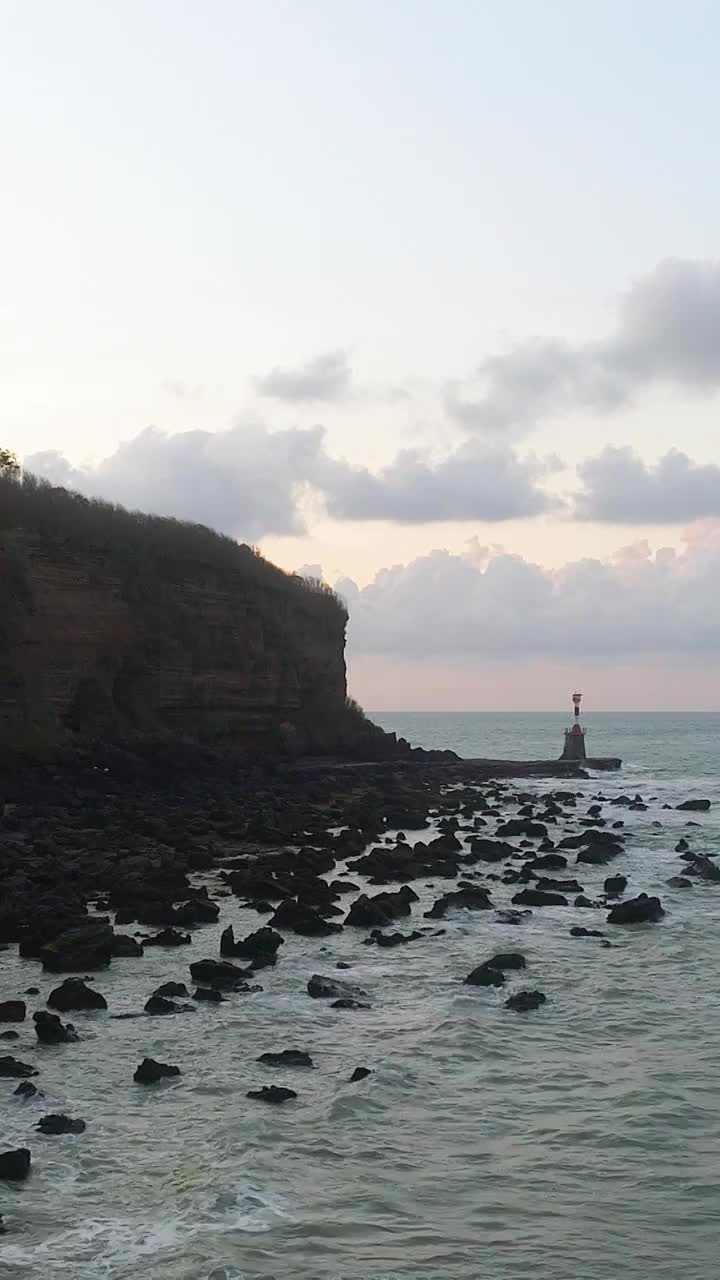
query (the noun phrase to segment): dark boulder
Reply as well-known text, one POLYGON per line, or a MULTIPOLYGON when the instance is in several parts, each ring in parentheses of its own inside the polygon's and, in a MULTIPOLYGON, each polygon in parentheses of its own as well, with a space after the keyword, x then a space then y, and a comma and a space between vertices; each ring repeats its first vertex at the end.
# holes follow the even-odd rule
POLYGON ((198 1002, 215 1003, 225 1002, 226 998, 217 988, 209 987, 197 987, 193 994, 192 998, 198 1002))
POLYGON ((521 990, 508 998, 505 1002, 505 1007, 511 1009, 522 1012, 536 1009, 541 1005, 546 1002, 547 997, 541 991, 521 990))
POLYGON ((144 1058, 135 1071, 133 1078, 136 1082, 146 1084, 156 1083, 166 1077, 175 1077, 181 1074, 180 1069, 176 1066, 161 1063, 149 1058, 144 1058))
POLYGON ((174 998, 178 998, 188 997, 189 993, 185 984, 183 983, 168 981, 157 988, 152 994, 157 997, 174 998))
POLYGON ((0 1022, 21 1022, 25 1020, 26 1014, 26 1005, 24 1001, 18 1000, 9 1000, 4 1002, 0 1003, 0 1022))
POLYGON ((579 895, 574 900, 573 904, 576 908, 587 909, 599 909, 602 904, 588 898, 584 895, 579 895))
POLYGON ((566 893, 583 893, 583 886, 575 879, 558 879, 554 878, 540 877, 537 881, 535 887, 538 891, 545 892, 566 893))
POLYGON ((497 953, 491 957, 486 963, 490 966, 503 972, 519 970, 526 968, 526 958, 522 953, 512 952, 506 953, 497 953))
POLYGON ((24 1181, 29 1176, 31 1164, 31 1152, 27 1149, 22 1148, 0 1152, 0 1179, 12 1181, 24 1181))
POLYGON ((689 799, 676 806, 677 810, 682 811, 688 811, 707 812, 711 807, 711 801, 708 799, 689 799))
POLYGON ((522 836, 532 839, 543 839, 548 837, 548 829, 544 824, 527 819, 518 818, 509 820, 497 828, 496 834, 500 837, 504 836, 513 837, 522 836))
POLYGON ((467 975, 463 981, 465 985, 487 987, 491 986, 498 987, 504 985, 506 980, 504 974, 498 969, 494 968, 487 962, 476 968, 467 975))
POLYGON ((557 870, 566 868, 568 864, 568 860, 565 856, 555 853, 547 853, 533 859, 529 865, 533 871, 544 870, 557 870))
POLYGON ((266 1065, 277 1068, 292 1067, 313 1067, 312 1058, 306 1052, 295 1049, 287 1049, 276 1053, 268 1052, 261 1054, 257 1060, 266 1065))
POLYGON ((38 1131, 46 1135, 80 1134, 86 1130, 86 1123, 82 1119, 69 1117, 63 1114, 48 1114, 40 1119, 37 1124, 38 1131))
POLYGON ((18 1060, 11 1056, 0 1056, 0 1078, 10 1078, 23 1079, 39 1075, 38 1070, 30 1065, 18 1060))
POLYGON ((372 1007, 368 1004, 350 997, 343 997, 332 1002, 331 1007, 335 1009, 344 1010, 368 1010, 372 1007))
POLYGON ((166 997, 151 995, 145 1004, 144 1009, 145 1013, 154 1016, 162 1016, 175 1014, 182 1011, 182 1007, 166 997))
POLYGON ((445 894, 434 903, 433 907, 424 913, 426 918, 443 918, 448 910, 460 909, 473 910, 488 910, 494 908, 489 896, 488 890, 477 887, 458 890, 445 894))
POLYGON ((83 979, 75 978, 68 978, 57 988, 52 991, 48 997, 47 1004, 60 1012, 107 1009, 107 1002, 101 994, 88 987, 83 979))
POLYGON ((59 1016, 45 1011, 38 1011, 33 1014, 33 1019, 38 1040, 45 1044, 54 1044, 75 1042, 80 1039, 72 1024, 63 1025, 59 1016))
POLYGON ((13 1092, 13 1096, 18 1096, 24 1098, 29 1098, 39 1094, 36 1086, 26 1080, 20 1083, 13 1092))
POLYGON ((277 1105, 297 1098, 297 1093, 293 1090, 286 1087, 272 1086, 264 1086, 259 1089, 248 1091, 246 1095, 249 1098, 271 1104, 277 1105))
POLYGON ((343 998, 360 999, 367 998, 367 993, 358 986, 338 979, 315 974, 308 980, 307 987, 308 994, 315 999, 332 999, 343 998))
POLYGON ((107 966, 112 958, 114 937, 113 930, 107 919, 101 918, 87 921, 65 931, 51 942, 41 948, 40 956, 44 969, 53 972, 80 970, 85 971, 107 966))
POLYGON ((674 851, 678 853, 683 853, 688 851, 690 847, 688 842, 685 838, 681 838, 676 846, 674 851))
POLYGON ((190 944, 192 940, 190 934, 185 934, 171 927, 167 927, 159 933, 155 935, 142 938, 143 947, 153 946, 174 947, 190 944))
POLYGON ((354 1069, 349 1081, 349 1082, 354 1083, 362 1080, 368 1077, 372 1072, 372 1070, 365 1067, 358 1067, 354 1069))
POLYGON ((295 899, 285 899, 279 905, 269 923, 278 929, 287 929, 302 936, 317 937, 329 936, 341 931, 342 926, 327 921, 314 909, 295 899))
POLYGON ((617 875, 605 878, 603 889, 606 895, 610 897, 617 897, 623 894, 627 886, 627 878, 622 875, 617 875))
POLYGON ((665 913, 658 897, 650 897, 642 893, 638 897, 619 903, 611 908, 607 918, 609 923, 616 924, 628 924, 659 921, 665 913))
POLYGON ((244 982, 247 977, 251 976, 251 969, 242 969, 226 961, 216 961, 212 959, 204 959, 190 964, 190 971, 194 982, 200 985, 213 987, 217 989, 228 989, 244 982))
POLYGON ((114 934, 112 941, 112 954, 113 958, 123 958, 138 957, 144 954, 142 945, 134 938, 128 935, 122 934, 114 934))
POLYGON ((691 880, 682 876, 673 876, 666 882, 669 887, 680 889, 691 889, 694 887, 691 880))
POLYGON ((575 937, 594 937, 601 938, 605 936, 600 931, 590 929, 580 926, 575 926, 570 929, 570 936, 575 937))
POLYGON ((384 933, 378 928, 372 930, 370 937, 364 940, 365 945, 377 945, 383 948, 390 948, 422 939, 424 935, 416 929, 409 934, 404 934, 398 931, 391 933, 384 933))
POLYGON ((576 859, 576 863, 580 864, 595 865, 604 865, 623 852, 622 846, 618 845, 599 845, 581 849, 578 853, 576 859))
POLYGON ((523 889, 512 897, 512 903, 518 905, 531 906, 560 905, 567 906, 568 902, 567 898, 560 894, 533 889, 523 889))
POLYGON ((696 855, 693 860, 690 869, 691 873, 696 875, 701 879, 710 882, 720 882, 720 868, 708 856, 696 855))
POLYGON ((268 926, 264 926, 239 941, 235 941, 233 926, 229 925, 222 933, 220 943, 220 952, 222 956, 234 956, 244 958, 254 962, 260 960, 264 961, 274 957, 284 940, 280 934, 268 926))
POLYGON ((20 1039, 20 1033, 13 1029, 8 1030, 0 1033, 0 1040, 5 1041, 15 1041, 20 1039))

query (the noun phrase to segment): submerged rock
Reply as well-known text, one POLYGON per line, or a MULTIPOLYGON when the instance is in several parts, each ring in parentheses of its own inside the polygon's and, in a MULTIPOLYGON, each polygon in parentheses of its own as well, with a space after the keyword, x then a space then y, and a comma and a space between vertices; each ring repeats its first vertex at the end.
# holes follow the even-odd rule
POLYGON ((332 1002, 331 1007, 335 1009, 344 1010, 368 1010, 372 1007, 368 1004, 351 997, 343 997, 332 1002))
POLYGON ((226 1002, 226 997, 217 988, 209 987, 198 987, 194 992, 192 998, 198 1002, 215 1003, 226 1002))
POLYGON ((12 1078, 23 1079, 36 1076, 39 1074, 36 1068, 17 1059, 11 1056, 0 1056, 0 1078, 12 1078))
POLYGON ((149 1084, 158 1082, 162 1079, 179 1076, 181 1072, 177 1066, 161 1063, 149 1058, 144 1058, 134 1073, 133 1079, 138 1083, 149 1084))
POLYGON ((425 918, 443 918, 448 910, 456 909, 477 910, 487 910, 492 909, 494 905, 490 899, 488 891, 479 887, 461 889, 445 894, 434 903, 433 907, 424 913, 425 918))
POLYGON ((24 1098, 28 1098, 33 1097, 39 1093, 36 1086, 28 1081, 24 1081, 20 1084, 19 1084, 13 1092, 14 1096, 18 1096, 24 1098))
POLYGON ((508 998, 505 1002, 505 1008, 512 1009, 518 1011, 528 1011, 536 1009, 541 1005, 546 1002, 547 997, 543 992, 536 990, 521 990, 508 998))
POLYGON ((498 969, 494 968, 487 962, 474 969, 463 980, 465 985, 469 985, 485 987, 494 986, 496 987, 504 985, 506 980, 504 974, 498 969))
POLYGON ((312 997, 318 999, 348 999, 359 1000, 367 998, 367 993, 359 986, 334 978, 315 974, 308 980, 307 987, 308 994, 312 997))
POLYGON ((341 931, 342 926, 325 920, 316 910, 299 901, 292 899, 285 899, 279 905, 269 923, 279 929, 285 928, 304 936, 317 937, 327 936, 341 931))
POLYGON ((618 904, 612 907, 607 918, 608 922, 614 924, 627 924, 659 921, 665 913, 659 898, 655 897, 649 897, 643 893, 637 897, 618 904))
POLYGON ((38 1121, 37 1127, 40 1132, 46 1135, 78 1134, 84 1132, 87 1124, 82 1119, 69 1117, 63 1114, 48 1114, 38 1121))
POLYGON ((260 1055, 257 1060, 266 1065, 279 1068, 286 1067, 313 1067, 312 1058, 306 1052, 295 1049, 287 1049, 279 1052, 266 1052, 260 1055))
POLYGON ((691 880, 685 877, 677 875, 672 877, 665 882, 670 887, 681 889, 691 889, 694 887, 691 880))
POLYGON ((101 994, 88 987, 83 979, 75 978, 68 978, 57 988, 50 993, 47 1003, 50 1007, 62 1012, 89 1010, 107 1009, 107 1002, 101 994))
POLYGON ((584 937, 603 938, 604 936, 601 931, 586 928, 582 926, 575 926, 570 929, 570 936, 575 937, 584 937))
POLYGON ((523 889, 512 897, 512 903, 519 905, 536 906, 557 905, 568 906, 568 899, 559 893, 547 892, 535 889, 523 889))
POLYGON ((175 1014, 182 1011, 182 1007, 171 1000, 162 996, 152 995, 146 1002, 144 1008, 144 1012, 153 1016, 162 1016, 175 1014))
POLYGON ((254 1100, 258 1100, 270 1104, 280 1104, 290 1100, 296 1099, 298 1095, 294 1090, 287 1088, 272 1085, 274 1086, 264 1086, 256 1090, 251 1090, 247 1092, 246 1096, 254 1100))
POLYGON ((167 927, 155 935, 143 938, 143 947, 153 946, 168 947, 175 947, 183 945, 189 945, 192 940, 190 934, 185 934, 171 927, 167 927))
POLYGON ((169 981, 157 987, 152 996, 169 998, 188 997, 189 995, 188 989, 184 983, 169 981))

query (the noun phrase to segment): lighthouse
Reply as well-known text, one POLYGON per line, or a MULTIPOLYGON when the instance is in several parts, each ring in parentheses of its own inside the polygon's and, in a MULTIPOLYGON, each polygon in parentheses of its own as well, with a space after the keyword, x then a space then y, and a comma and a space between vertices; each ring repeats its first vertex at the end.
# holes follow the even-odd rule
POLYGON ((574 708, 574 720, 572 726, 565 730, 565 739, 564 748, 561 759, 572 761, 586 761, 585 732, 580 723, 580 705, 583 694, 575 692, 572 696, 574 708))

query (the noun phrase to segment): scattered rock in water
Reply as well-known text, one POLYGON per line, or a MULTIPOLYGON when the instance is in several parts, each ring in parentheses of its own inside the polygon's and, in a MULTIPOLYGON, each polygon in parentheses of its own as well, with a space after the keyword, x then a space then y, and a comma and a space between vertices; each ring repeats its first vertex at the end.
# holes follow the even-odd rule
POLYGON ((0 1033, 0 1040, 7 1041, 14 1041, 20 1039, 20 1033, 11 1029, 4 1032, 0 1033))
POLYGON ((24 1001, 20 1000, 9 1000, 0 1003, 0 1022, 21 1022, 25 1020, 26 1014, 26 1005, 24 1001))
POLYGON ((498 837, 509 837, 524 836, 530 839, 544 839, 548 837, 548 830, 544 824, 527 819, 518 818, 509 820, 498 827, 496 833, 498 837))
POLYGON ((114 935, 112 927, 107 918, 90 919, 66 930, 51 942, 41 948, 39 953, 44 969, 53 972, 80 970, 86 971, 109 965, 111 961, 114 935))
POLYGON ((307 982, 307 991, 310 996, 317 999, 349 999, 358 1000, 367 999, 367 992, 358 986, 338 979, 315 974, 307 982))
POLYGON ((546 1002, 547 997, 543 992, 536 990, 522 990, 510 996, 505 1002, 505 1007, 511 1009, 522 1012, 534 1010, 546 1002))
POLYGON ((599 909, 602 904, 588 898, 584 895, 578 895, 574 900, 573 904, 576 908, 587 909, 599 909))
POLYGON ((487 987, 491 986, 498 987, 504 985, 506 980, 504 974, 498 969, 494 968, 487 962, 474 969, 463 980, 465 985, 487 987))
POLYGON ((233 926, 229 925, 222 933, 220 944, 220 952, 222 956, 233 956, 245 958, 251 961, 261 960, 266 961, 275 956, 280 946, 284 944, 284 939, 277 931, 265 925, 240 941, 235 941, 233 926))
POLYGON ((589 929, 582 926, 575 926, 570 929, 570 935, 573 937, 583 937, 602 938, 604 937, 603 933, 597 930, 589 929))
POLYGON ((107 1002, 101 994, 87 986, 85 980, 78 978, 68 978, 57 988, 50 993, 46 1004, 60 1012, 107 1009, 107 1002))
POLYGON ((606 878, 603 886, 605 894, 610 897, 620 897, 627 887, 627 878, 622 875, 617 875, 606 878))
POLYGON ((691 880, 685 877, 678 875, 679 876, 674 876, 667 880, 666 883, 669 887, 680 889, 691 889, 694 887, 691 880))
POLYGON ((316 937, 328 936, 341 931, 342 926, 325 920, 316 910, 299 901, 292 899, 285 899, 279 905, 269 923, 279 929, 288 929, 303 936, 316 937))
POLYGON ((251 1090, 247 1092, 246 1096, 254 1100, 258 1100, 270 1104, 280 1104, 290 1100, 296 1099, 298 1095, 294 1090, 288 1088, 272 1085, 274 1086, 264 1086, 256 1090, 251 1090))
POLYGON ((226 998, 218 988, 208 987, 198 987, 194 992, 192 997, 195 1001, 210 1003, 218 1003, 225 1002, 226 998))
POLYGON ((372 930, 370 936, 364 940, 364 945, 377 945, 383 948, 391 948, 402 944, 416 941, 422 939, 424 935, 420 932, 416 930, 409 934, 404 934, 399 931, 389 934, 385 934, 378 928, 372 930))
POLYGON ((26 989, 25 994, 30 995, 39 995, 39 988, 35 986, 31 986, 26 989))
POLYGON ((711 807, 711 801, 708 799, 688 799, 675 807, 680 811, 690 811, 707 812, 711 807))
POLYGON ((63 1114, 48 1114, 40 1119, 37 1124, 37 1128, 42 1134, 49 1135, 78 1134, 84 1132, 87 1124, 82 1119, 69 1117, 63 1114))
POLYGON ((32 1015, 38 1040, 45 1044, 54 1044, 75 1042, 79 1041, 79 1035, 71 1023, 64 1025, 58 1015, 39 1010, 32 1015))
POLYGON ((14 1096, 18 1096, 24 1098, 29 1098, 39 1094, 37 1087, 27 1080, 19 1084, 13 1092, 14 1096))
POLYGON ((152 995, 146 1002, 144 1008, 144 1013, 154 1016, 159 1016, 172 1015, 182 1011, 182 1007, 166 997, 152 995))
POLYGON ((112 958, 129 958, 142 956, 144 953, 142 944, 132 937, 128 935, 120 934, 114 934, 112 941, 112 958))
POLYGON ((696 875, 701 879, 710 882, 720 882, 720 868, 709 857, 701 855, 695 855, 689 868, 690 873, 696 875))
POLYGON ((533 870, 557 870, 566 868, 568 865, 568 860, 565 856, 555 853, 546 853, 533 859, 530 865, 533 870))
POLYGON ((348 970, 352 968, 352 966, 350 963, 343 961, 338 961, 336 964, 336 968, 339 970, 348 970))
POLYGON ((332 1002, 331 1007, 335 1009, 344 1010, 368 1010, 372 1007, 368 1004, 350 997, 343 997, 332 1002))
POLYGON ((520 970, 526 968, 527 961, 523 953, 513 952, 497 953, 491 957, 486 963, 490 966, 502 972, 520 970))
POLYGON ((218 989, 227 989, 243 984, 245 979, 252 975, 252 969, 242 969, 226 961, 216 961, 212 959, 204 959, 190 964, 190 973, 195 983, 218 989))
POLYGON ((175 1077, 181 1074, 180 1070, 177 1066, 161 1063, 149 1058, 144 1058, 134 1073, 133 1079, 138 1083, 149 1084, 155 1083, 165 1078, 175 1077))
POLYGON ((29 1175, 31 1166, 31 1155, 30 1150, 23 1148, 0 1152, 0 1179, 14 1181, 25 1181, 29 1175))
POLYGON ((445 894, 434 903, 433 907, 424 913, 425 918, 443 918, 449 909, 482 910, 493 909, 493 904, 490 899, 488 891, 479 887, 474 887, 459 890, 445 894))
POLYGON ((257 1060, 266 1065, 279 1068, 288 1067, 313 1067, 312 1058, 306 1052, 295 1049, 287 1049, 279 1052, 266 1052, 260 1055, 257 1060))
POLYGON ((0 1078, 10 1078, 23 1079, 36 1076, 39 1074, 38 1070, 32 1066, 14 1058, 13 1056, 0 1056, 0 1078))
POLYGON ((681 838, 678 843, 675 847, 674 852, 681 853, 686 852, 691 848, 687 840, 683 838, 681 838))
POLYGON ((184 983, 169 981, 160 985, 152 994, 152 996, 170 998, 185 998, 189 996, 188 989, 184 983))
POLYGON ((501 909, 495 912, 496 918, 499 922, 514 925, 522 924, 529 920, 532 916, 532 911, 528 909, 523 910, 511 909, 501 909))
POLYGON ((349 1080, 350 1083, 358 1082, 368 1077, 372 1072, 372 1070, 365 1067, 356 1067, 353 1072, 349 1080))
POLYGON ((171 927, 167 927, 155 935, 142 938, 143 947, 153 946, 166 947, 177 947, 183 945, 189 945, 192 940, 190 934, 185 934, 171 927))
POLYGON ((527 888, 522 890, 513 896, 512 900, 513 904, 531 906, 541 906, 560 905, 565 906, 569 905, 566 897, 558 893, 546 892, 540 890, 527 888))
POLYGON ((614 924, 628 924, 659 921, 665 913, 659 898, 649 896, 643 893, 637 897, 618 904, 612 907, 607 918, 608 922, 614 924))

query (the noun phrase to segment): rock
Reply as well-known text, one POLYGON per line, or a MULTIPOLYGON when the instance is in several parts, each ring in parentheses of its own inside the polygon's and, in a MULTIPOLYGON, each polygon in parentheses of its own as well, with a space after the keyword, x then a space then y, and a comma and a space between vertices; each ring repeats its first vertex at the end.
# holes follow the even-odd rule
POLYGON ((294 1090, 287 1088, 272 1085, 274 1086, 264 1086, 259 1089, 248 1091, 246 1096, 254 1100, 258 1100, 270 1104, 280 1104, 292 1099, 296 1099, 298 1095, 294 1090))
POLYGON ((657 921, 663 917, 665 913, 658 897, 649 897, 643 893, 637 897, 618 904, 612 907, 607 918, 609 923, 616 924, 627 924, 657 921))
POLYGON ((540 870, 563 869, 567 867, 568 863, 567 857, 556 853, 547 853, 533 859, 531 865, 532 870, 540 870))
POLYGON ((343 961, 338 961, 336 964, 336 968, 339 970, 348 970, 352 968, 352 966, 350 963, 343 961))
POLYGON ((63 1114, 48 1114, 38 1121, 37 1127, 40 1132, 46 1135, 78 1134, 84 1132, 86 1128, 86 1124, 82 1119, 69 1117, 63 1114))
POLYGON ((338 999, 346 998, 358 1000, 367 998, 367 993, 359 986, 340 980, 316 974, 311 976, 307 984, 308 995, 316 999, 338 999))
POLYGON ((342 926, 327 921, 315 910, 303 903, 293 899, 285 899, 279 905, 269 923, 279 929, 286 928, 303 936, 318 937, 327 936, 341 931, 342 926))
POLYGON ((515 952, 510 952, 506 953, 497 953, 484 963, 503 972, 511 970, 520 970, 526 967, 526 959, 523 954, 515 952))
POLYGON ((72 1024, 63 1025, 58 1015, 42 1011, 33 1013, 33 1019, 38 1040, 45 1044, 54 1044, 75 1042, 80 1039, 72 1024))
POLYGON ((526 819, 512 819, 497 827, 496 833, 498 837, 506 836, 510 837, 517 836, 524 836, 530 839, 543 839, 548 837, 548 830, 544 824, 526 819))
POLYGON ((518 1011, 529 1011, 535 1009, 547 1001, 545 994, 537 990, 521 990, 508 998, 505 1002, 505 1008, 512 1009, 518 1011))
POLYGON ((260 959, 266 960, 270 957, 274 957, 284 940, 280 934, 268 926, 264 926, 236 943, 234 936, 233 926, 229 925, 221 934, 220 951, 222 956, 236 956, 246 958, 252 961, 260 959))
POLYGON ((128 935, 120 934, 114 934, 112 941, 112 958, 135 957, 144 955, 143 946, 136 939, 128 935))
POLYGON ((493 908, 488 891, 479 887, 474 887, 459 890, 445 894, 434 903, 433 907, 424 913, 425 918, 443 918, 449 909, 486 910, 493 908))
POLYGON ((577 894, 583 892, 583 886, 575 879, 557 879, 544 877, 540 877, 537 881, 535 887, 538 891, 545 892, 551 892, 564 894, 573 893, 577 894))
POLYGON ((560 905, 567 906, 568 902, 567 898, 560 894, 533 889, 524 889, 513 896, 512 900, 513 904, 531 906, 560 905))
POLYGON ((25 1020, 26 1014, 26 1005, 24 1001, 18 1000, 11 1000, 0 1003, 0 1022, 21 1022, 25 1020))
POLYGON ((515 925, 522 924, 532 917, 532 911, 528 909, 523 910, 511 909, 501 909, 496 912, 496 917, 499 922, 515 925))
POLYGON ((601 938, 605 936, 599 931, 590 929, 580 926, 575 926, 570 929, 570 935, 574 937, 594 937, 601 938))
POLYGON ((580 864, 597 865, 604 865, 623 852, 622 846, 599 845, 582 849, 578 853, 576 859, 576 863, 580 864))
POLYGON ((161 996, 151 995, 144 1005, 144 1012, 153 1016, 162 1016, 175 1014, 182 1011, 181 1007, 173 1001, 161 996))
POLYGON ((51 942, 40 949, 40 956, 44 969, 53 972, 80 970, 86 971, 109 965, 112 955, 114 936, 112 927, 106 918, 92 919, 66 930, 51 942))
POLYGON ((506 980, 504 974, 498 969, 492 967, 486 962, 475 969, 465 977, 464 984, 469 985, 486 987, 491 986, 503 986, 506 980))
POLYGON ((7 1041, 15 1041, 20 1039, 20 1033, 11 1029, 4 1032, 0 1033, 0 1040, 7 1041))
POLYGON ((422 939, 424 935, 420 932, 416 930, 411 933, 406 935, 398 931, 391 934, 385 934, 378 928, 372 930, 370 937, 364 940, 366 945, 370 945, 374 944, 384 948, 388 948, 422 939))
POLYGON ((707 812, 711 807, 711 801, 708 799, 689 799, 676 806, 677 810, 682 811, 690 811, 707 812))
POLYGON ((15 1096, 19 1096, 25 1098, 29 1098, 38 1094, 37 1087, 28 1081, 24 1081, 20 1084, 19 1084, 13 1092, 15 1096))
POLYGON ((287 1049, 277 1053, 267 1052, 261 1054, 257 1060, 269 1066, 281 1068, 286 1067, 313 1067, 312 1058, 305 1052, 294 1049, 287 1049))
POLYGON ((190 944, 192 940, 190 934, 184 934, 177 930, 171 927, 167 927, 156 935, 142 938, 143 947, 153 946, 174 947, 190 944))
POLYGON ((31 986, 26 989, 25 994, 30 995, 39 995, 39 988, 35 986, 31 986))
POLYGON ((371 1069, 364 1067, 358 1067, 354 1069, 349 1081, 349 1082, 354 1083, 366 1078, 372 1073, 371 1069))
POLYGON ((694 887, 691 880, 690 880, 685 877, 677 875, 679 876, 673 876, 665 883, 670 887, 681 889, 691 889, 694 887))
POLYGON ((23 1148, 0 1152, 0 1180, 23 1181, 29 1176, 31 1164, 31 1155, 30 1150, 23 1148))
POLYGON ((161 1063, 149 1058, 144 1058, 134 1073, 133 1079, 138 1083, 149 1084, 155 1083, 166 1077, 175 1077, 181 1074, 180 1070, 177 1066, 161 1063))
POLYGON ((578 895, 574 900, 573 904, 576 908, 589 909, 599 909, 602 904, 588 898, 584 895, 578 895))
POLYGON ((83 979, 75 978, 68 978, 57 988, 50 993, 46 1004, 60 1012, 107 1009, 107 1002, 101 994, 88 987, 83 979))
POLYGON ((486 837, 473 837, 470 842, 470 850, 480 861, 492 863, 503 861, 516 852, 515 848, 507 842, 486 837))
POLYGON ((368 1010, 372 1007, 368 1004, 352 998, 347 997, 343 997, 332 1002, 331 1007, 335 1009, 344 1010, 368 1010))
POLYGON ((680 853, 687 852, 690 847, 687 839, 681 838, 678 843, 675 847, 675 852, 680 853))
POLYGON ((242 984, 247 977, 251 976, 251 969, 242 969, 226 961, 217 961, 210 959, 204 959, 190 964, 191 975, 195 983, 219 989, 233 988, 237 984, 242 984))
POLYGON ((30 1065, 18 1060, 11 1056, 0 1056, 0 1078, 18 1078, 22 1079, 39 1075, 38 1070, 30 1065))
POLYGON ((618 897, 624 892, 627 886, 627 878, 622 875, 616 875, 605 879, 603 888, 606 895, 612 897, 618 897))
POLYGON ((152 996, 170 998, 181 998, 190 996, 188 990, 184 983, 169 981, 156 988, 152 996))
POLYGON ((217 988, 207 987, 198 987, 193 994, 193 999, 200 1002, 215 1003, 225 1002, 226 998, 217 988))
POLYGON ((720 868, 708 857, 700 855, 695 855, 692 861, 691 871, 701 879, 711 882, 720 882, 720 868))

